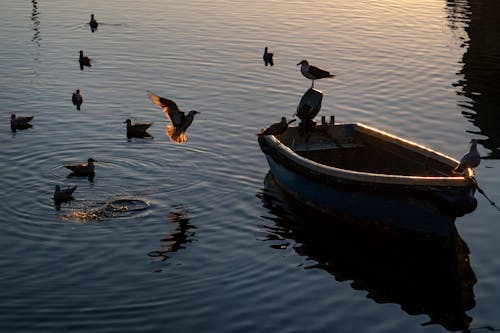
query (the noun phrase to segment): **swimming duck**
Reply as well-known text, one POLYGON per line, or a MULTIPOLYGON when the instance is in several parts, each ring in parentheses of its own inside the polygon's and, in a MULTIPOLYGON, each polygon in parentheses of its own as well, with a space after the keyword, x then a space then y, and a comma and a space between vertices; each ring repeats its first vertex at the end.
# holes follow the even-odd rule
POLYGON ((91 14, 91 18, 89 22, 89 26, 90 26, 92 32, 95 32, 93 31, 97 30, 99 22, 98 24, 98 21, 94 18, 94 14, 91 14))
POLYGON ((81 105, 83 101, 83 98, 81 94, 79 89, 77 89, 76 92, 73 93, 72 98, 72 104, 76 106, 77 110, 79 110, 81 109, 81 105))
POLYGON ((261 132, 256 135, 259 137, 265 135, 278 135, 284 133, 287 129, 289 124, 297 120, 295 119, 291 119, 291 120, 287 122, 286 117, 282 117, 280 122, 276 123, 274 123, 268 127, 263 129, 261 132))
POLYGON ((12 113, 11 118, 11 128, 14 132, 18 129, 24 129, 31 128, 33 124, 30 124, 30 122, 34 117, 35 116, 16 117, 16 115, 12 113))
POLYGON ((146 130, 154 123, 138 123, 132 124, 132 123, 131 119, 127 119, 124 123, 128 124, 127 125, 127 137, 129 138, 133 137, 136 138, 140 138, 151 137, 151 136, 146 130))
POLYGON ((80 53, 79 57, 79 61, 81 70, 83 70, 83 68, 84 66, 91 67, 91 63, 90 62, 91 60, 92 59, 87 56, 84 56, 83 54, 83 50, 80 50, 79 53, 80 53))
POLYGON ((194 110, 189 111, 187 115, 182 111, 180 111, 176 103, 172 100, 161 97, 153 93, 149 93, 149 96, 152 102, 158 106, 162 107, 164 113, 171 122, 167 127, 167 134, 172 141, 176 143, 181 143, 187 141, 187 136, 184 134, 193 121, 195 115, 201 112, 194 110))
POLYGON ((457 173, 462 173, 468 168, 473 168, 477 167, 480 163, 481 159, 479 152, 477 149, 477 140, 472 138, 470 142, 471 144, 468 154, 467 152, 461 159, 459 165, 456 166, 453 171, 457 173))
POLYGON ((263 55, 263 59, 266 67, 267 66, 269 65, 272 66, 274 65, 273 58, 273 53, 269 52, 268 51, 268 47, 265 47, 264 53, 263 55))
POLYGON ((77 186, 72 187, 68 187, 65 189, 61 189, 59 185, 55 185, 55 191, 53 195, 53 200, 61 202, 73 199, 72 195, 75 190, 76 190, 77 186))
POLYGON ((333 78, 337 75, 335 75, 330 72, 315 66, 309 65, 307 60, 302 60, 302 61, 297 64, 297 65, 301 65, 301 73, 307 78, 312 80, 312 83, 311 88, 314 87, 314 81, 318 79, 327 78, 333 78))
POLYGON ((95 172, 94 167, 94 162, 96 162, 97 161, 92 158, 88 158, 88 163, 86 164, 82 163, 84 164, 65 165, 66 168, 72 171, 73 172, 69 175, 72 176, 93 176, 95 172))

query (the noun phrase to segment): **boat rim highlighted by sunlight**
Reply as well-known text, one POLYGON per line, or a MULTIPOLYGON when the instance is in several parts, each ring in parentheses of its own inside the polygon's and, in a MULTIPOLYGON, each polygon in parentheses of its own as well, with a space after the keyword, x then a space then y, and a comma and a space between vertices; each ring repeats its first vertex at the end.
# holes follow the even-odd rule
POLYGON ((346 216, 372 226, 380 226, 448 238, 456 217, 472 212, 476 209, 477 202, 474 196, 476 187, 473 170, 469 168, 462 174, 457 174, 452 171, 460 162, 444 154, 407 140, 359 123, 335 124, 332 116, 328 124, 323 117, 321 124, 317 124, 309 119, 296 126, 289 126, 286 131, 278 135, 263 135, 258 138, 259 145, 266 157, 273 177, 278 185, 295 198, 321 211, 338 216, 346 216))

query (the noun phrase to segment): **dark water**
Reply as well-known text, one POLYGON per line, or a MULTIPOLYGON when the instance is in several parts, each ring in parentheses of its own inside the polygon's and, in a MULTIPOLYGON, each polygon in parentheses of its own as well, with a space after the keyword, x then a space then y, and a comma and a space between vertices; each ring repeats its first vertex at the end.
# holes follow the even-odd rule
POLYGON ((309 332, 434 332, 500 328, 499 213, 478 193, 479 209, 456 220, 457 234, 450 244, 436 244, 349 228, 341 221, 330 221, 287 199, 269 179, 267 165, 254 134, 283 115, 291 116, 310 82, 301 76, 296 63, 303 59, 332 70, 338 77, 315 83, 325 93, 321 115, 334 114, 339 121, 360 122, 400 135, 460 159, 472 137, 478 139, 483 160, 477 171, 479 183, 493 201, 500 202, 499 149, 500 5, 495 1, 369 1, 345 2, 214 1, 168 2, 156 0, 142 4, 132 1, 32 1, 3 2, 0 6, 0 111, 4 126, 0 134, 2 180, 0 232, 0 330, 7 332, 122 332, 126 331, 309 332), (166 137, 167 121, 160 109, 147 100, 148 90, 175 100, 181 109, 201 111, 188 131, 188 142, 177 146, 166 137), (90 156, 97 160, 95 179, 69 178, 64 164, 83 162, 90 156), (155 122, 149 131, 153 139, 127 139, 123 122, 129 117, 141 122, 155 122), (78 185, 73 200, 57 208, 52 200, 54 186, 78 185), (11 113, 35 116, 32 129, 12 132, 8 124, 11 113), (266 45, 275 53, 275 67, 264 67, 261 56, 266 45), (82 50, 93 58, 92 67, 80 71, 77 51, 82 50), (85 96, 81 112, 71 104, 71 93, 79 88, 85 96), (101 23, 93 34, 87 24, 92 11, 101 23))

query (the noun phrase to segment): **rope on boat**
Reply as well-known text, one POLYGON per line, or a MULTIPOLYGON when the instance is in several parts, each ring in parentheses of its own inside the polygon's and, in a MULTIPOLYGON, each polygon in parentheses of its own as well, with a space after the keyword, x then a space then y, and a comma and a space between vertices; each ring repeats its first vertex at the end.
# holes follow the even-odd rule
POLYGON ((495 207, 499 212, 500 210, 500 209, 486 194, 479 186, 477 181, 473 176, 473 180, 478 191, 488 200, 491 205, 495 207))

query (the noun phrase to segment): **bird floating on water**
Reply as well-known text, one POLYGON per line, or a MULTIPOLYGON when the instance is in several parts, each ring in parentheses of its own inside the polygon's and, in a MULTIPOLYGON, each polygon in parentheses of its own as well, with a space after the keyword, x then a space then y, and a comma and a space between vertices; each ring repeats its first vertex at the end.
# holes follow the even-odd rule
POLYGON ((80 90, 78 89, 73 93, 72 98, 72 104, 76 106, 77 110, 81 110, 81 105, 83 101, 83 97, 80 93, 80 90))
POLYGON ((166 98, 161 97, 150 92, 149 96, 152 102, 158 106, 162 107, 163 112, 171 122, 167 127, 167 134, 172 141, 176 143, 182 143, 187 141, 187 137, 185 133, 188 128, 191 124, 195 115, 201 112, 194 110, 189 111, 187 115, 182 111, 180 111, 178 107, 174 101, 166 98))
POLYGON ((468 154, 467 152, 461 159, 459 164, 455 167, 453 171, 456 173, 462 173, 469 168, 473 168, 477 167, 480 163, 481 159, 479 152, 477 149, 477 140, 472 138, 470 142, 471 144, 468 154))
POLYGON ((152 137, 146 130, 154 123, 138 123, 132 124, 132 123, 131 119, 127 119, 124 123, 128 124, 127 125, 127 137, 130 138, 134 137, 135 138, 139 138, 152 137))
POLYGON ((266 135, 278 135, 284 133, 287 129, 289 124, 295 121, 296 121, 296 119, 292 119, 289 121, 287 121, 286 117, 282 117, 280 122, 274 123, 269 126, 269 127, 265 128, 259 133, 256 135, 259 137, 266 135))
POLYGON ((268 51, 268 47, 266 46, 264 51, 263 58, 266 67, 267 66, 269 65, 272 66, 274 65, 273 58, 273 53, 269 52, 268 51))
POLYGON ((66 168, 72 171, 72 173, 68 176, 84 176, 89 177, 90 181, 91 179, 95 175, 95 171, 94 162, 96 162, 97 161, 92 158, 88 158, 87 164, 83 163, 81 164, 65 165, 66 168))
POLYGON ((99 24, 97 20, 95 19, 94 14, 91 14, 91 18, 89 22, 89 26, 90 26, 92 32, 93 32, 98 29, 98 24, 99 24))
POLYGON ((15 132, 18 129, 24 129, 31 128, 33 124, 30 124, 30 121, 35 117, 33 116, 26 116, 22 117, 18 116, 17 118, 15 114, 11 114, 11 130, 15 132))
POLYGON ((76 190, 77 186, 69 187, 65 189, 61 189, 59 185, 55 185, 55 191, 53 195, 53 197, 54 201, 58 201, 61 202, 71 200, 73 199, 72 195, 75 190, 76 190))
POLYGON ((80 50, 79 53, 80 54, 79 57, 80 69, 83 70, 84 66, 91 67, 91 58, 87 57, 89 56, 84 56, 83 51, 84 50, 80 50))
POLYGON ((318 79, 327 78, 333 78, 337 75, 335 75, 330 72, 315 66, 309 65, 307 60, 302 60, 302 61, 297 64, 297 65, 301 65, 301 73, 307 78, 312 80, 312 83, 311 88, 314 87, 314 81, 318 79))

